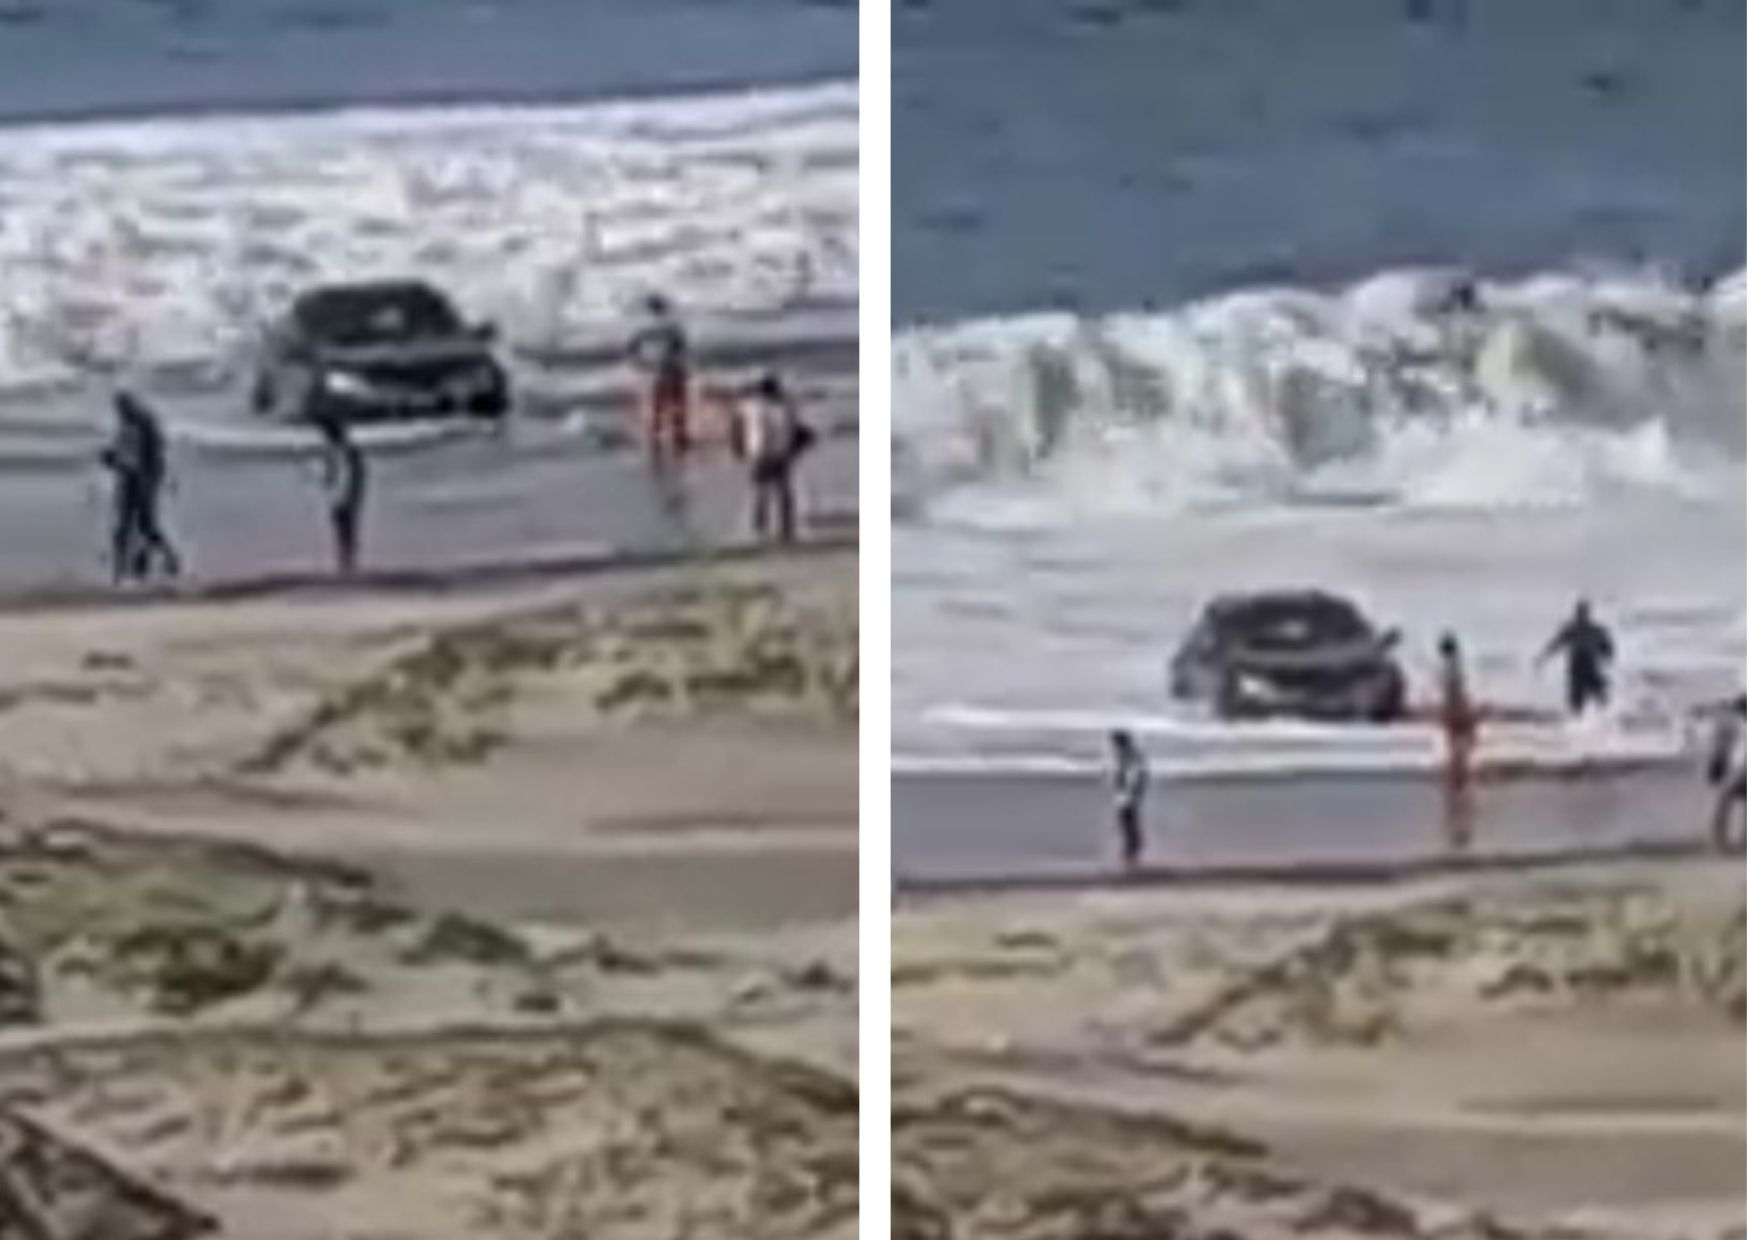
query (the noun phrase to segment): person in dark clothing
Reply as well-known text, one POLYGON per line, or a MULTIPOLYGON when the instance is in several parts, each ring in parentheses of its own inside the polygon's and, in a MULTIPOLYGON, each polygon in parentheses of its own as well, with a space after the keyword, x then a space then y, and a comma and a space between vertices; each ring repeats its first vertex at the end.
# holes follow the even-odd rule
POLYGON ((1563 651, 1566 663, 1566 695, 1569 714, 1580 715, 1593 706, 1606 707, 1610 694, 1610 673, 1615 654, 1613 639, 1608 630, 1594 619, 1588 602, 1580 599, 1571 616, 1555 634, 1538 659, 1538 664, 1563 651))
POLYGON ((142 405, 140 411, 143 469, 142 486, 138 509, 138 519, 143 573, 150 576, 155 561, 167 576, 174 578, 181 573, 181 557, 163 528, 162 515, 162 498, 169 481, 167 444, 159 419, 142 405))
POLYGON ((1126 871, 1134 871, 1139 864, 1143 846, 1143 811, 1149 776, 1145 759, 1130 732, 1118 728, 1109 735, 1113 760, 1112 779, 1114 808, 1122 863, 1126 871))
POLYGON ((140 537, 139 533, 142 489, 136 474, 122 462, 126 459, 122 445, 123 437, 120 433, 104 451, 101 459, 112 475, 109 558, 112 582, 118 585, 141 577, 140 537))
POLYGON ((162 527, 161 496, 168 479, 168 455, 165 437, 156 415, 137 397, 125 391, 114 397, 115 432, 100 457, 114 479, 111 537, 111 569, 116 582, 148 579, 157 567, 173 578, 181 571, 180 557, 162 527))
POLYGON ((1457 276, 1446 290, 1437 307, 1446 314, 1461 315, 1478 315, 1483 309, 1480 289, 1474 278, 1465 274, 1457 276))
POLYGON ((1721 853, 1742 847, 1744 806, 1748 806, 1748 696, 1738 695, 1716 717, 1706 775, 1715 795, 1711 826, 1712 841, 1721 853))
POLYGON ((326 418, 319 424, 323 439, 322 471, 334 542, 337 569, 343 575, 350 575, 356 570, 360 530, 368 483, 366 459, 350 434, 344 421, 338 418, 326 418))

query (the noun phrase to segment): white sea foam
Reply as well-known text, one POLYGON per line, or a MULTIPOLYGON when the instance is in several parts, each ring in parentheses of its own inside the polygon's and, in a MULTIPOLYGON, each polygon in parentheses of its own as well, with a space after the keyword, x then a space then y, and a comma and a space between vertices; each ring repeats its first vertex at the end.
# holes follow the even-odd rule
MULTIPOLYGON (((905 774, 1083 776, 1107 772, 1106 738, 1111 727, 1124 727, 1150 755, 1154 773, 1175 779, 1214 779, 1324 775, 1391 775, 1441 770, 1446 757, 1439 727, 1424 720, 1389 726, 1315 723, 1286 720, 1232 724, 1159 712, 1007 709, 944 704, 925 713, 926 722, 952 729, 961 740, 958 749, 904 751, 894 755, 894 770, 905 774)), ((1475 757, 1479 770, 1528 776, 1690 761, 1701 745, 1699 727, 1693 716, 1654 712, 1614 713, 1567 721, 1558 717, 1494 722, 1485 727, 1475 757)))
POLYGON ((648 290, 668 291, 703 326, 753 318, 805 318, 811 308, 854 305, 857 274, 857 113, 853 83, 672 99, 563 106, 364 111, 20 127, 2 131, 0 166, 0 388, 18 409, 96 372, 170 368, 201 381, 221 381, 237 369, 263 320, 311 281, 416 273, 450 289, 470 315, 498 321, 511 348, 538 356, 622 331, 626 311, 648 290))

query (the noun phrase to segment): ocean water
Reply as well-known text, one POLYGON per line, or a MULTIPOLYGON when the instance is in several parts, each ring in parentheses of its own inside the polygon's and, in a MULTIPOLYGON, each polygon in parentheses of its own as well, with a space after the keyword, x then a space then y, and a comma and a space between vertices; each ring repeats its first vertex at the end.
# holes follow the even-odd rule
POLYGON ((857 29, 854 6, 826 0, 124 0, 3 0, 0 4, 0 117, 10 121, 173 112, 230 113, 347 105, 560 101, 659 96, 855 77, 857 29))
MULTIPOLYGON (((238 572, 295 554, 300 482, 284 467, 311 450, 310 437, 253 418, 245 397, 263 324, 314 282, 420 275, 448 291, 468 318, 496 323, 519 398, 515 431, 502 451, 437 425, 367 431, 398 494, 474 498, 415 504, 385 540, 431 561, 445 545, 491 556, 602 540, 658 545, 738 534, 735 518, 703 532, 675 524, 630 451, 633 382, 621 347, 641 298, 658 288, 677 302, 699 340, 709 384, 734 384, 767 364, 790 371, 823 430, 854 443, 858 180, 855 10, 807 0, 580 0, 0 0, 0 510, 14 534, 0 554, 0 577, 12 582, 70 573, 68 548, 101 540, 90 466, 116 382, 144 388, 164 413, 187 485, 178 508, 232 514, 218 531, 202 518, 213 564, 238 572), (588 487, 552 465, 601 453, 617 462, 588 487), (577 513, 577 489, 615 512, 577 513)), ((829 505, 854 508, 837 467, 829 505)))
POLYGON ((1518 712, 1557 714, 1558 674, 1533 658, 1577 596, 1592 598, 1623 646, 1616 712, 1602 721, 1489 729, 1483 761, 1543 764, 1676 757, 1691 744, 1691 710, 1738 688, 1744 635, 1743 7, 1709 0, 1323 0, 963 0, 899 5, 894 44, 894 741, 900 769, 1083 769, 1100 760, 1103 730, 1119 721, 1139 730, 1164 768, 1183 775, 1298 769, 1371 770, 1428 766, 1437 755, 1431 728, 1222 727, 1166 699, 1165 662, 1202 605, 1222 591, 1312 584, 1345 592, 1403 635, 1403 658, 1423 701, 1438 633, 1461 634, 1483 697, 1518 712))

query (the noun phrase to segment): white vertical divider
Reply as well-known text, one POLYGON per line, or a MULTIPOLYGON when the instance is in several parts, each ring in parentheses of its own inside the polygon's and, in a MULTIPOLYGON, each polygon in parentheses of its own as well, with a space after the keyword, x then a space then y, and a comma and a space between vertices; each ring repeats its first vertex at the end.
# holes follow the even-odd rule
POLYGON ((859 213, 860 381, 859 567, 860 571, 860 964, 859 969, 860 1215, 862 1240, 888 1240, 891 1216, 891 1009, 890 642, 891 208, 891 0, 860 0, 860 209, 859 213))

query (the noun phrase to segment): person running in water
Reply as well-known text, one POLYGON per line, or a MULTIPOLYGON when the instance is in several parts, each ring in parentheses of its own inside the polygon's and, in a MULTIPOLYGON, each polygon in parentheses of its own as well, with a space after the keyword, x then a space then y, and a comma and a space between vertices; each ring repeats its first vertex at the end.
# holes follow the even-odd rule
POLYGON ((644 301, 648 320, 633 336, 629 348, 633 361, 644 369, 648 377, 645 410, 645 440, 651 463, 659 467, 682 459, 689 449, 690 350, 687 335, 667 297, 653 293, 644 301))
POLYGON ((1537 660, 1538 666, 1554 655, 1563 652, 1566 660, 1566 699, 1569 713, 1574 716, 1580 715, 1593 706, 1606 707, 1610 694, 1610 670, 1615 657, 1614 643, 1610 632, 1594 619, 1588 601, 1580 600, 1569 618, 1555 634, 1537 660))
POLYGON ((1138 867, 1143 847, 1143 812, 1149 777, 1146 761, 1128 730, 1119 729, 1111 732, 1110 741, 1113 760, 1112 778, 1115 818, 1122 863, 1125 870, 1132 872, 1138 867))
POLYGON ((327 499, 337 567, 339 574, 349 576, 356 570, 360 529, 368 482, 366 461, 343 420, 337 417, 322 419, 319 425, 323 439, 322 480, 327 499))
POLYGON ((111 568, 115 582, 145 580, 153 574, 155 564, 169 577, 180 575, 181 558, 163 530, 161 519, 161 495, 168 478, 168 455, 165 437, 156 415, 139 398, 124 390, 114 398, 115 432, 100 458, 114 479, 111 543, 111 568))
POLYGON ((1467 844, 1472 834, 1473 820, 1472 781, 1474 752, 1479 732, 1479 713, 1469 690, 1460 647, 1455 635, 1446 631, 1439 639, 1439 720, 1445 743, 1444 786, 1448 832, 1453 844, 1460 847, 1467 844))
POLYGON ((1713 786, 1715 797, 1711 826, 1712 840, 1721 853, 1742 847, 1748 826, 1742 819, 1748 810, 1748 696, 1739 694, 1717 718, 1707 770, 1708 782, 1713 786))
POLYGON ((738 447, 749 468, 752 497, 752 526, 755 537, 789 543, 796 537, 796 506, 794 475, 796 464, 812 445, 814 432, 802 419, 792 397, 776 373, 766 373, 753 386, 749 400, 743 407, 738 447))

